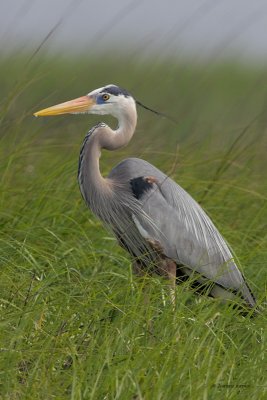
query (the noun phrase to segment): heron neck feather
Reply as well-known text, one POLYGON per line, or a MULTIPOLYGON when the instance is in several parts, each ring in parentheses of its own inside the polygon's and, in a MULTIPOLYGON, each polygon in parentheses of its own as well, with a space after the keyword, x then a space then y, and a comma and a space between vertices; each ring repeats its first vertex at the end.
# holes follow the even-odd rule
POLYGON ((127 145, 131 139, 134 133, 136 127, 137 119, 137 115, 135 105, 132 107, 127 107, 126 109, 122 109, 116 116, 118 120, 118 127, 115 131, 108 126, 103 127, 100 132, 95 136, 98 136, 100 148, 103 148, 111 151, 116 150, 127 145))
POLYGON ((100 124, 91 131, 93 132, 86 137, 80 153, 80 163, 78 177, 80 188, 84 198, 88 204, 92 208, 105 197, 104 194, 108 196, 112 193, 112 183, 109 179, 102 176, 99 165, 99 161, 102 149, 115 150, 127 145, 131 139, 134 133, 137 121, 137 115, 135 106, 123 110, 117 115, 118 121, 118 128, 115 130, 104 124, 100 124))

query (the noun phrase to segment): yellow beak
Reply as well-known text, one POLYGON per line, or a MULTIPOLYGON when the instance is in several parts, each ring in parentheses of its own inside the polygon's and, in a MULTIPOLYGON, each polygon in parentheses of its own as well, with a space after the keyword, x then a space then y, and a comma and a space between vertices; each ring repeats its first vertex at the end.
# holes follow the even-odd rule
POLYGON ((44 109, 41 110, 34 113, 34 116, 42 116, 59 115, 69 113, 79 113, 89 111, 92 106, 96 104, 94 99, 90 96, 83 96, 73 100, 58 104, 48 108, 44 109))

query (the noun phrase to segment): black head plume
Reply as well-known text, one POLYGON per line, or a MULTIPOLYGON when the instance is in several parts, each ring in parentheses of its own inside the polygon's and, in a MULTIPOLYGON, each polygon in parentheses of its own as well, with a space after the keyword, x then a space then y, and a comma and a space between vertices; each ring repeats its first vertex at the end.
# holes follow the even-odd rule
POLYGON ((164 113, 162 113, 158 111, 152 109, 148 107, 139 101, 135 99, 136 104, 147 110, 148 110, 153 113, 157 115, 167 119, 173 122, 173 123, 177 124, 177 121, 173 118, 169 116, 164 113))

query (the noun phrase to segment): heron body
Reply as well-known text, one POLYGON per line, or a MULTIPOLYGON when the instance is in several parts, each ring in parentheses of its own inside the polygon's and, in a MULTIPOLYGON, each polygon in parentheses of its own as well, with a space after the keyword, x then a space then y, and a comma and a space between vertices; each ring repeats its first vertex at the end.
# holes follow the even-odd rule
POLYGON ((195 276, 194 284, 204 287, 207 293, 214 297, 233 299, 237 296, 241 297, 249 308, 256 305, 254 296, 237 266, 227 244, 211 220, 197 202, 183 189, 169 177, 148 162, 137 158, 126 159, 113 168, 106 179, 101 175, 99 164, 102 149, 115 150, 127 145, 134 133, 137 121, 136 103, 132 96, 125 90, 115 85, 108 85, 90 93, 86 96, 39 111, 34 115, 56 115, 66 113, 83 113, 112 114, 118 121, 118 129, 112 130, 108 125, 101 123, 92 128, 86 136, 80 151, 78 174, 78 181, 82 195, 88 207, 113 231, 119 242, 134 258, 134 269, 139 272, 153 271, 167 276, 174 282, 185 281, 195 276))

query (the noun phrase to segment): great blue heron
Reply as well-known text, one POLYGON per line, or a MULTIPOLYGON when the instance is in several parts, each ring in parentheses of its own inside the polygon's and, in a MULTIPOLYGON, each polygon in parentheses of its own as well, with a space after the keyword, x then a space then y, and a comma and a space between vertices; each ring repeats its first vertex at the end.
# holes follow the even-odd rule
POLYGON ((90 129, 84 140, 80 151, 78 173, 78 181, 82 195, 88 207, 106 224, 110 227, 120 243, 134 258, 133 267, 137 273, 152 272, 167 276, 173 284, 188 280, 198 289, 204 288, 205 292, 214 297, 219 297, 230 300, 240 296, 248 307, 254 307, 256 303, 253 294, 236 264, 229 248, 222 236, 199 204, 184 190, 169 177, 148 162, 137 158, 127 158, 113 168, 107 178, 102 177, 99 167, 99 161, 102 149, 115 150, 127 145, 134 133, 137 121, 136 100, 125 90, 113 84, 94 90, 85 96, 38 111, 33 115, 38 116, 58 115, 68 113, 110 114, 118 120, 118 128, 114 130, 104 123, 100 123, 90 129))

